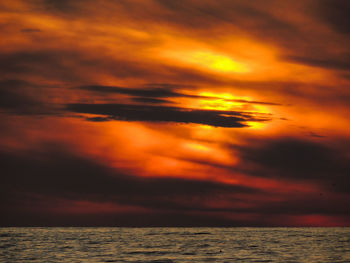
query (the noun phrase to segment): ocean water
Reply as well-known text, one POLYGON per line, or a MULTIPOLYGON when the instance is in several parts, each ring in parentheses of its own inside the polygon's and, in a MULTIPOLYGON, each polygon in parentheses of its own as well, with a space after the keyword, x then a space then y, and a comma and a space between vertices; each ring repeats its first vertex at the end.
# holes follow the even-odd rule
POLYGON ((155 262, 159 263, 184 262, 317 262, 350 262, 350 228, 0 228, 0 262, 89 262, 155 262))

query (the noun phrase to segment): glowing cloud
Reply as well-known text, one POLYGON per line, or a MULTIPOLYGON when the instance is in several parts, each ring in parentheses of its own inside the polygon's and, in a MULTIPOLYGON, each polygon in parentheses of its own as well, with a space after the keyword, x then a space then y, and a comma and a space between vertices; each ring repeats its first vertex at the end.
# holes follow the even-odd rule
POLYGON ((204 65, 209 68, 216 71, 223 72, 229 72, 244 73, 249 71, 248 67, 247 66, 243 64, 233 60, 227 56, 222 55, 209 52, 199 51, 201 52, 195 52, 191 55, 188 57, 189 61, 195 64, 199 64, 204 65))
POLYGON ((350 226, 350 121, 350 82, 348 1, 197 1, 141 0, 125 1, 103 0, 98 5, 93 1, 38 0, 0 0, 0 32, 4 40, 0 42, 0 145, 1 189, 0 210, 5 216, 0 217, 0 226, 88 225, 109 226, 310 226, 350 226))
POLYGON ((210 71, 217 73, 247 73, 252 70, 246 64, 237 61, 232 58, 228 55, 224 55, 213 51, 195 51, 191 50, 189 51, 170 51, 165 52, 165 57, 181 62, 188 66, 210 71))

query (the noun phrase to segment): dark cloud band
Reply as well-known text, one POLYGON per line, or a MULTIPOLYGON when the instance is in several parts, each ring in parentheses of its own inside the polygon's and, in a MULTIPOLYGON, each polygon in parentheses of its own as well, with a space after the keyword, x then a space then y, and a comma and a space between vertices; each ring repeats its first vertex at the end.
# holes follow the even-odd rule
POLYGON ((253 114, 245 112, 233 111, 227 111, 205 110, 180 108, 176 107, 156 106, 133 105, 129 104, 70 104, 66 105, 66 110, 77 113, 95 114, 107 116, 111 119, 119 120, 132 121, 166 122, 189 123, 208 125, 218 127, 239 128, 248 126, 247 121, 265 121, 269 120, 268 116, 263 116, 257 117, 253 114))

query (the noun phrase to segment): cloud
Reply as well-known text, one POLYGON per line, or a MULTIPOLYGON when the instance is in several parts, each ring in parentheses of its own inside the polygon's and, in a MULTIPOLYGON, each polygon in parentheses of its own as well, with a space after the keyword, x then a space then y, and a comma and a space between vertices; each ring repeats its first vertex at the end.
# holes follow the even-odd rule
POLYGON ((21 92, 23 88, 29 86, 29 83, 24 81, 16 80, 2 80, 4 81, 0 81, 0 107, 3 108, 13 108, 15 109, 19 107, 33 106, 35 103, 35 101, 31 99, 27 96, 21 92))
POLYGON ((50 50, 43 50, 41 51, 19 51, 11 53, 0 53, 0 71, 2 75, 14 78, 37 77, 45 78, 50 80, 57 79, 67 81, 72 81, 80 76, 69 67, 64 66, 70 62, 74 64, 81 62, 81 58, 80 55, 72 51, 50 50))
POLYGON ((151 97, 155 98, 172 97, 183 97, 187 95, 183 94, 174 91, 172 90, 176 87, 181 87, 181 85, 165 86, 161 87, 157 86, 158 87, 144 88, 138 88, 122 87, 114 86, 94 85, 89 85, 85 86, 82 86, 77 88, 84 90, 92 91, 100 93, 112 93, 125 94, 140 97, 151 97))
POLYGON ((273 139, 262 142, 255 143, 250 146, 241 148, 241 152, 243 163, 241 167, 248 172, 255 174, 257 176, 305 181, 310 181, 321 184, 333 191, 338 191, 350 193, 350 176, 350 162, 342 150, 327 146, 321 143, 311 142, 293 138, 285 138, 283 139, 273 139))
POLYGON ((205 110, 195 109, 190 109, 177 107, 155 106, 150 106, 126 104, 69 104, 65 106, 67 111, 78 113, 95 114, 107 116, 112 119, 118 120, 133 121, 165 122, 188 123, 203 124, 218 127, 225 127, 232 128, 247 127, 246 121, 266 121, 270 120, 270 116, 264 116, 264 115, 256 117, 248 112, 230 111, 205 110))
MULTIPOLYGON (((268 13, 258 4, 248 4, 244 1, 224 1, 216 3, 209 1, 204 1, 199 4, 197 1, 187 1, 183 0, 179 1, 157 0, 158 3, 170 11, 164 19, 175 24, 182 25, 185 29, 192 28, 202 28, 211 29, 224 24, 237 27, 254 34, 258 34, 265 33, 265 37, 267 36, 275 38, 279 34, 292 36, 292 35, 297 29, 292 25, 268 13)), ((271 6, 274 1, 269 1, 271 6)))
POLYGON ((56 225, 181 225, 270 225, 284 216, 314 214, 336 215, 349 214, 349 155, 346 142, 340 147, 337 136, 347 137, 350 95, 348 90, 349 52, 349 3, 345 0, 309 0, 302 3, 292 0, 279 1, 205 0, 102 1, 97 7, 95 1, 42 0, 30 2, 20 0, 1 3, 3 21, 0 25, 0 31, 7 37, 0 50, 0 104, 2 133, 0 155, 1 172, 0 203, 4 216, 0 217, 1 224, 56 225), (119 168, 123 159, 141 174, 151 172, 147 162, 158 158, 175 159, 176 167, 166 160, 161 174, 181 172, 180 177, 206 176, 213 171, 218 172, 217 180, 228 178, 246 185, 254 185, 259 189, 206 181, 175 178, 142 178, 118 168, 110 168, 101 163, 116 159, 112 164, 119 168), (246 74, 224 73, 182 61, 178 56, 203 50, 246 63, 252 70, 246 74), (133 212, 71 215, 76 202, 89 202, 97 206, 134 206, 133 212), (207 129, 194 125, 175 125, 181 123, 233 128, 249 127, 250 122, 270 122, 272 124, 256 129, 207 129), (200 109, 206 100, 221 107, 232 104, 233 111, 200 109), (230 93, 234 99, 200 95, 204 91, 214 94, 230 93), (167 123, 165 127, 137 124, 132 121, 167 123), (234 147, 234 157, 229 154, 230 148, 225 142, 243 143, 234 147), (184 146, 192 142, 198 141, 198 149, 184 146), (53 213, 52 207, 63 208, 62 214, 53 213), (55 141, 53 146, 44 145, 46 140, 55 141), (276 184, 271 190, 264 182, 276 184), (157 140, 142 143, 158 135, 157 140))
POLYGON ((318 16, 333 29, 340 33, 348 35, 350 34, 350 20, 349 15, 350 9, 350 5, 349 1, 345 0, 338 0, 334 1, 330 0, 323 0, 319 1, 315 1, 316 10, 318 11, 318 16))
POLYGON ((292 56, 287 56, 282 59, 284 59, 288 61, 302 64, 310 66, 323 68, 327 69, 344 70, 350 70, 350 54, 342 54, 341 59, 327 58, 314 58, 310 57, 292 56))
POLYGON ((341 198, 335 198, 328 194, 321 192, 313 195, 301 195, 289 196, 281 201, 274 202, 263 204, 259 207, 256 211, 263 214, 278 215, 298 215, 313 214, 336 215, 345 215, 350 216, 350 211, 343 208, 349 206, 350 202, 341 198))
POLYGON ((173 103, 173 102, 169 100, 161 99, 146 97, 135 97, 131 99, 134 100, 132 101, 144 103, 148 104, 146 103, 157 104, 169 104, 173 103))
POLYGON ((39 88, 35 84, 21 80, 11 79, 5 80, 0 80, 0 109, 9 113, 16 114, 49 114, 53 110, 48 109, 47 105, 43 102, 37 97, 32 95, 30 91, 34 91, 39 88))
POLYGON ((62 196, 92 197, 95 195, 100 195, 107 198, 107 200, 113 196, 126 197, 124 201, 127 202, 133 199, 138 200, 137 196, 151 196, 155 198, 158 196, 171 196, 194 195, 201 194, 206 195, 211 193, 220 192, 249 192, 248 188, 232 186, 211 182, 189 180, 174 178, 144 178, 122 173, 65 150, 56 145, 49 145, 34 153, 18 154, 1 152, 1 160, 4 173, 2 173, 2 188, 9 189, 15 188, 20 191, 25 191, 44 194, 50 194, 62 196), (26 176, 29 171, 31 176, 26 176))
MULTIPOLYGON (((102 204, 111 203, 123 206, 131 206, 147 208, 152 210, 146 216, 160 219, 168 214, 178 214, 177 220, 162 223, 170 226, 174 221, 181 225, 180 214, 187 223, 198 224, 186 213, 209 212, 213 210, 206 205, 206 200, 220 200, 225 196, 230 199, 234 194, 245 193, 255 193, 260 191, 251 188, 206 181, 175 178, 147 178, 139 177, 110 168, 55 145, 47 145, 38 150, 31 150, 27 152, 17 153, 1 151, 0 156, 2 171, 0 176, 2 183, 0 188, 2 197, 0 203, 1 209, 7 216, 0 219, 1 224, 11 224, 11 220, 19 225, 27 225, 31 222, 39 223, 41 215, 48 217, 51 210, 44 210, 62 200, 66 200, 67 204, 77 201, 83 200, 102 204), (21 219, 16 218, 19 213, 27 215, 21 219), (33 219, 27 222, 27 216, 33 219)), ((99 219, 99 225, 105 225, 109 217, 115 217, 121 214, 117 212, 113 214, 107 213, 99 219)), ((63 209, 62 214, 55 215, 58 224, 63 225, 65 213, 63 209)), ((224 220, 217 217, 216 221, 205 216, 207 222, 214 224, 224 220)), ((135 215, 124 212, 121 216, 130 219, 128 226, 135 215)), ((79 225, 83 224, 90 220, 79 217, 79 225)), ((152 222, 138 222, 139 225, 152 225, 152 222)), ((91 216, 97 214, 92 211, 91 216)), ((118 221, 113 223, 118 225, 118 221)))
POLYGON ((139 88, 127 87, 112 86, 98 85, 93 85, 81 86, 77 88, 80 89, 94 92, 102 94, 108 94, 112 93, 123 94, 134 96, 133 100, 140 102, 153 103, 171 103, 171 101, 159 98, 174 98, 181 97, 197 99, 220 99, 229 102, 236 102, 248 104, 255 104, 275 106, 281 106, 282 104, 272 102, 258 101, 252 101, 240 99, 224 99, 220 97, 212 96, 199 95, 187 94, 180 92, 176 91, 176 89, 185 88, 195 88, 187 85, 176 84, 166 83, 162 83, 158 84, 146 84, 139 88))
POLYGON ((1 150, 0 155, 2 171, 0 175, 2 183, 0 187, 1 192, 0 207, 5 216, 0 218, 1 225, 24 226, 31 225, 82 226, 86 225, 93 226, 208 226, 279 225, 275 221, 282 216, 315 214, 344 216, 349 215, 348 209, 344 209, 348 201, 327 195, 323 196, 317 194, 279 195, 243 186, 227 184, 209 181, 175 178, 169 178, 139 177, 104 165, 91 159, 54 144, 46 144, 35 150, 16 152, 1 150), (71 207, 76 207, 77 203, 92 204, 96 211, 88 210, 88 216, 84 213, 72 213, 71 207), (106 207, 107 203, 111 207, 133 207, 133 211, 123 210, 98 210, 99 206, 106 207), (254 215, 246 220, 241 216, 254 215))
MULTIPOLYGON (((69 83, 89 83, 94 76, 102 73, 121 78, 148 78, 157 76, 159 78, 162 72, 157 72, 157 67, 151 68, 149 63, 139 63, 133 62, 120 58, 106 58, 102 53, 98 56, 94 55, 83 49, 70 48, 64 49, 58 48, 53 48, 31 51, 23 50, 19 50, 15 52, 0 53, 0 73, 9 78, 36 78, 69 83)), ((165 76, 168 73, 164 72, 165 76)))
POLYGON ((86 121, 97 122, 104 122, 113 120, 112 118, 108 117, 89 117, 84 119, 88 120, 86 121))

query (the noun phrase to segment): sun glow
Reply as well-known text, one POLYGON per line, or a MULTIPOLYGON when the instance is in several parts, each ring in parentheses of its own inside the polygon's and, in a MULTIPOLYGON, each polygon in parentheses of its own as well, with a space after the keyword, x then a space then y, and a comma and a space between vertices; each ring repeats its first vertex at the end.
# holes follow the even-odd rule
POLYGON ((228 93, 221 94, 217 94, 209 92, 202 92, 198 95, 203 97, 204 98, 199 100, 200 106, 202 109, 217 110, 230 110, 234 108, 235 107, 239 107, 243 105, 243 103, 238 101, 243 99, 242 98, 236 97, 228 93))
POLYGON ((218 73, 247 73, 251 71, 251 69, 247 64, 232 58, 231 56, 218 53, 211 51, 191 51, 168 51, 164 52, 164 56, 171 59, 171 60, 175 60, 188 66, 198 68, 202 70, 211 71, 218 73))
POLYGON ((205 91, 207 92, 201 92, 198 94, 201 98, 194 101, 191 107, 209 110, 230 111, 237 111, 242 113, 246 113, 253 117, 257 119, 257 120, 248 120, 244 123, 251 129, 262 129, 266 127, 266 122, 258 120, 263 118, 266 118, 266 116, 271 114, 271 110, 267 106, 256 103, 256 99, 253 99, 250 97, 235 96, 229 93, 215 93, 205 91))
POLYGON ((253 129, 258 129, 256 130, 264 128, 266 125, 266 123, 264 122, 259 122, 249 121, 248 123, 247 121, 248 128, 253 129))
POLYGON ((183 146, 188 149, 200 152, 209 152, 212 150, 206 146, 203 145, 198 143, 187 143, 183 146))
POLYGON ((198 51, 200 52, 195 52, 188 57, 188 61, 197 64, 205 65, 209 68, 216 71, 223 72, 228 72, 245 73, 249 71, 248 67, 242 63, 237 62, 230 58, 230 57, 210 52, 202 51, 198 51))

